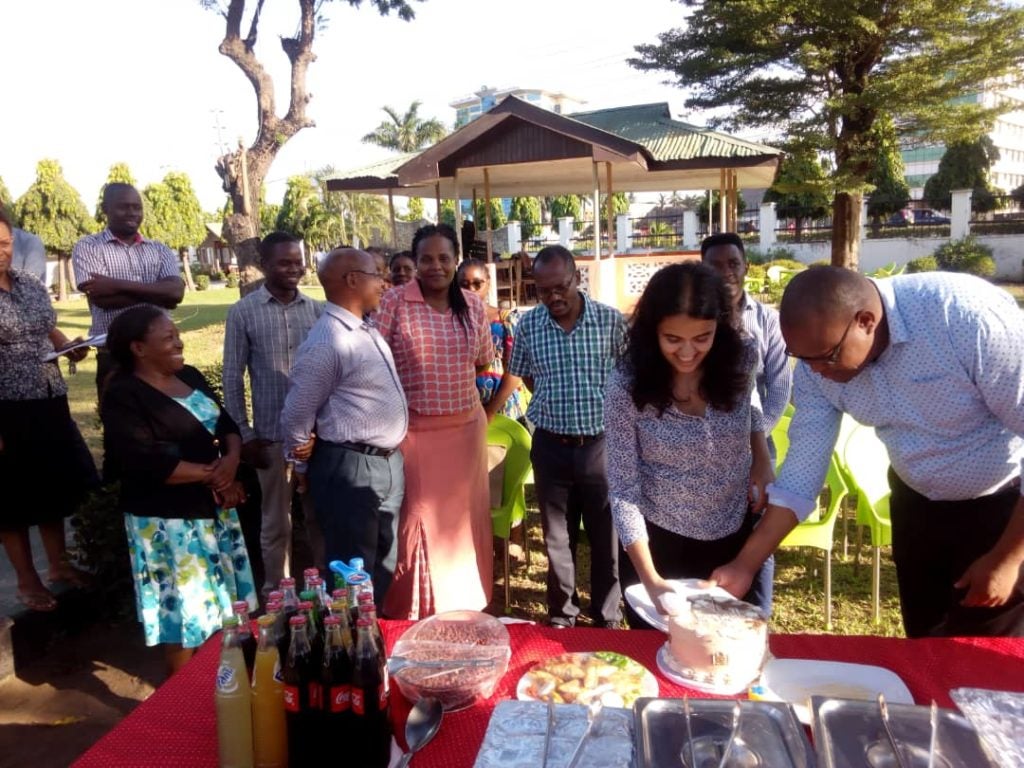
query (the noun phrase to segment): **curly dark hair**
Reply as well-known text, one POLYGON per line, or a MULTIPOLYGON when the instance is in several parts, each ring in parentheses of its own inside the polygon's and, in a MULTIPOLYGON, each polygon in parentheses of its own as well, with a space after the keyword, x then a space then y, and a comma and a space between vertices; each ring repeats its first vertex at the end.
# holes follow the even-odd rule
MULTIPOLYGON (((459 251, 458 239, 455 230, 450 226, 444 223, 435 225, 426 225, 416 230, 412 239, 411 250, 414 262, 418 263, 418 248, 420 243, 427 238, 434 236, 441 236, 451 241, 456 262, 458 261, 459 251)), ((469 331, 469 305, 454 274, 448 288, 448 301, 453 314, 459 320, 467 334, 469 331)))
POLYGON ((701 365, 702 374, 699 388, 700 396, 716 410, 732 411, 747 394, 749 385, 749 373, 745 359, 743 340, 733 321, 733 308, 724 284, 714 270, 698 261, 669 265, 655 273, 646 287, 633 313, 628 334, 628 350, 621 363, 632 378, 632 398, 638 410, 652 404, 661 414, 672 403, 674 371, 660 349, 658 327, 665 318, 681 314, 696 318, 717 321, 713 344, 701 365))

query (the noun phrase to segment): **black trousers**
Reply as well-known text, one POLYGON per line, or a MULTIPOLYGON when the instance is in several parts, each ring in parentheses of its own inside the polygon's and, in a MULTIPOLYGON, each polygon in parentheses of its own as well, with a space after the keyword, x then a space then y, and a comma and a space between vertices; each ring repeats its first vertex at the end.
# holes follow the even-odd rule
MULTIPOLYGON (((664 579, 707 579, 714 569, 733 560, 743 547, 754 528, 757 518, 754 514, 748 514, 737 531, 721 539, 709 540, 698 540, 672 532, 646 521, 648 544, 655 569, 664 579)), ((771 603, 771 575, 774 571, 774 562, 771 566, 764 564, 754 578, 750 590, 742 599, 769 612, 771 603), (770 568, 770 574, 764 579, 765 571, 770 568)), ((620 555, 620 573, 623 589, 639 583, 640 579, 628 555, 623 548, 620 555)), ((652 629, 627 603, 626 608, 626 619, 631 629, 652 629)))
POLYGON ((531 454, 535 483, 549 565, 547 580, 547 606, 550 619, 573 623, 580 612, 576 584, 576 556, 581 519, 590 544, 591 562, 591 597, 590 616, 596 623, 621 621, 619 605, 621 595, 618 576, 618 545, 609 506, 604 437, 600 436, 581 445, 566 444, 550 432, 538 428, 533 437, 531 454))
POLYGON ((982 498, 959 501, 932 501, 911 489, 890 469, 889 478, 891 491, 890 510, 892 523, 893 557, 896 567, 903 621, 907 637, 942 636, 1024 636, 1024 587, 1019 579, 1009 603, 997 608, 970 608, 959 605, 967 591, 953 586, 972 562, 992 548, 1003 533, 1019 498, 1019 488, 1011 488, 982 498))

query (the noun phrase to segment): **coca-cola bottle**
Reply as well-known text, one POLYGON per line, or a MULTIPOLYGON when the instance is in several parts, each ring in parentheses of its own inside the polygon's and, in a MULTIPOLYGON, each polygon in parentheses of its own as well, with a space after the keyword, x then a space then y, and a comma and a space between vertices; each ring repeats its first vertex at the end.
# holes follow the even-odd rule
POLYGON ((313 568, 308 568, 303 571, 303 587, 302 591, 308 591, 312 589, 312 585, 311 583, 312 579, 320 577, 318 568, 312 567, 313 568))
POLYGON ((355 649, 356 638, 355 628, 350 624, 347 600, 344 596, 332 602, 331 609, 332 616, 336 616, 340 619, 341 625, 342 636, 350 655, 354 655, 355 649))
POLYGON ((385 648, 381 629, 377 620, 375 607, 371 599, 365 599, 360 602, 359 611, 360 618, 365 618, 370 622, 371 634, 380 655, 386 658, 385 648))
POLYGON ((357 736, 355 764, 367 768, 383 768, 389 765, 391 737, 391 728, 389 718, 389 692, 387 684, 385 658, 379 653, 371 632, 371 625, 368 619, 360 618, 357 624, 358 636, 354 661, 352 696, 352 708, 357 736))
POLYGON ((251 679, 257 647, 257 641, 252 631, 248 604, 244 601, 234 601, 232 605, 233 614, 239 619, 238 638, 242 651, 248 673, 248 679, 251 679))
POLYGON ((284 684, 284 704, 288 729, 288 743, 289 765, 295 768, 311 767, 319 751, 319 727, 322 704, 322 691, 317 660, 312 654, 307 633, 307 618, 300 615, 290 618, 291 641, 285 666, 282 673, 284 684))
POLYGON ((319 661, 322 657, 324 644, 322 635, 319 630, 314 605, 312 601, 303 600, 299 604, 299 615, 305 616, 307 620, 307 634, 314 658, 319 661))
POLYGON ((324 704, 323 723, 325 730, 336 743, 350 744, 350 734, 354 734, 354 717, 351 706, 351 691, 353 679, 353 661, 343 635, 342 622, 340 617, 332 615, 325 619, 326 638, 321 672, 325 697, 324 704))

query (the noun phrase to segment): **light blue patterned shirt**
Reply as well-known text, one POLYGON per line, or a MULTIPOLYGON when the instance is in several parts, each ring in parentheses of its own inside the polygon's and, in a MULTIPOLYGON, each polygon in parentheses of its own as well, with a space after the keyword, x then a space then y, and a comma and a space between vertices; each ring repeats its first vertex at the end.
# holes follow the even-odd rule
MULTIPOLYGON (((348 442, 365 444, 386 450, 395 449, 404 438, 408 427, 408 407, 389 347, 376 329, 340 306, 328 302, 300 348, 290 372, 290 382, 281 417, 281 428, 286 456, 308 440, 309 434, 314 428, 318 439, 337 443, 348 442)), ((305 471, 305 464, 295 462, 296 471, 305 471)))
POLYGON ((792 509, 801 520, 807 516, 823 483, 844 411, 863 424, 873 426, 887 449, 894 471, 911 487, 932 500, 965 500, 992 493, 1020 474, 1024 455, 1024 315, 1009 294, 977 277, 928 272, 874 281, 882 300, 890 337, 887 349, 848 383, 832 382, 816 374, 803 362, 797 363, 794 387, 796 412, 790 427, 791 446, 777 482, 768 488, 771 503, 792 509))

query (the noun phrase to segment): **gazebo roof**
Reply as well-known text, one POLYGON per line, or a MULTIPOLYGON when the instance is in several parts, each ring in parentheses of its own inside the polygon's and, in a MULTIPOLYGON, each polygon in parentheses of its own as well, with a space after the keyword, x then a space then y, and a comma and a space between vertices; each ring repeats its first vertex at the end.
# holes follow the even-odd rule
POLYGON ((454 198, 485 187, 485 170, 492 198, 593 192, 596 163, 600 163, 600 184, 607 189, 607 168, 611 167, 613 191, 661 191, 671 189, 718 188, 722 169, 731 169, 740 187, 770 187, 783 153, 779 150, 673 120, 667 103, 639 105, 564 115, 559 115, 511 96, 495 107, 422 152, 399 156, 330 178, 328 189, 414 196, 454 198))

